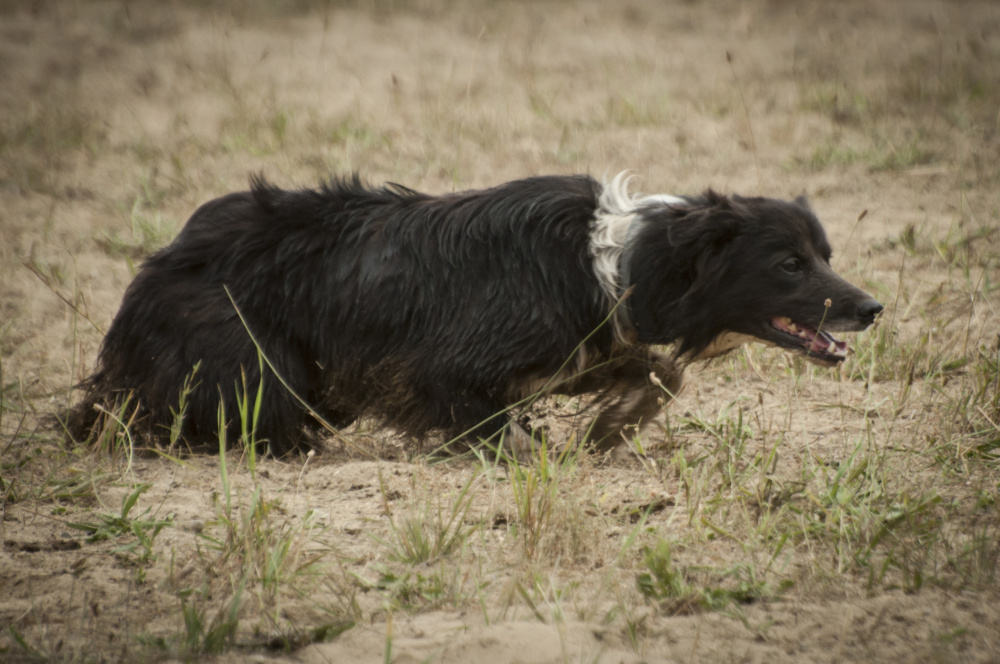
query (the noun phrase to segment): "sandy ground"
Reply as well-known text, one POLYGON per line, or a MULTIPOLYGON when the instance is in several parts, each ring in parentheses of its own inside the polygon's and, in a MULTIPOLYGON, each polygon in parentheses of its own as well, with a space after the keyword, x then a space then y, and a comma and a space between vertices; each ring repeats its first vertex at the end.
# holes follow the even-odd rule
MULTIPOLYGON (((587 172, 602 177, 630 168, 644 192, 691 193, 706 189, 784 197, 807 193, 829 232, 837 269, 898 310, 899 335, 919 335, 937 315, 944 331, 965 303, 935 299, 955 270, 930 256, 906 258, 898 240, 908 229, 940 239, 967 223, 996 228, 1000 153, 1000 9, 992 2, 628 2, 456 3, 416 0, 266 7, 186 2, 12 2, 0 8, 0 333, 4 501, 0 568, 0 659, 132 660, 178 652, 155 644, 183 631, 181 587, 208 588, 229 569, 207 564, 212 548, 201 535, 219 513, 221 482, 217 458, 100 460, 83 450, 58 451, 44 418, 66 412, 70 386, 85 376, 141 255, 168 242, 197 204, 245 186, 249 173, 262 172, 281 185, 307 186, 330 174, 357 170, 373 182, 390 180, 435 193, 488 185, 531 174, 587 172), (156 538, 156 558, 140 579, 121 539, 89 542, 71 525, 117 511, 132 482, 151 483, 136 509, 174 522, 156 538)), ((303 551, 334 551, 344 574, 291 582, 272 614, 302 629, 360 615, 343 635, 286 653, 262 648, 277 625, 248 617, 240 639, 253 647, 215 656, 220 661, 377 662, 445 662, 709 662, 1000 661, 1000 614, 996 582, 973 590, 929 584, 917 592, 839 572, 834 561, 812 561, 809 575, 786 569, 786 578, 807 579, 783 597, 721 612, 672 613, 633 598, 634 575, 613 572, 638 515, 652 506, 644 533, 680 533, 692 528, 679 478, 634 461, 584 462, 564 488, 582 502, 565 516, 568 542, 550 545, 556 560, 525 565, 512 546, 513 507, 473 462, 430 465, 390 435, 362 429, 313 458, 261 462, 257 480, 288 528, 316 528, 303 551), (389 517, 437 496, 453 496, 472 481, 470 514, 482 517, 473 563, 464 558, 446 598, 391 610, 375 581, 386 564, 389 517), (830 565, 826 583, 814 571, 830 565)), ((670 412, 711 414, 744 397, 756 407, 757 430, 781 431, 783 465, 819 458, 844 461, 869 423, 866 403, 888 403, 902 391, 901 375, 870 386, 831 372, 806 371, 770 350, 748 369, 740 356, 688 372, 686 389, 670 412)), ((907 406, 894 413, 894 440, 922 441, 938 389, 918 382, 907 406)), ((689 557, 702 565, 757 558, 754 551, 707 541, 689 557)), ((974 345, 996 337, 996 312, 988 307, 967 314, 974 345)), ((657 426, 648 440, 663 467, 678 450, 657 426)), ((233 465, 232 479, 245 502, 254 489, 245 465, 233 465)), ((998 491, 994 475, 962 480, 977 491, 998 491)), ((1000 282, 996 260, 968 278, 1000 282)), ((691 451, 709 443, 690 433, 691 451)))

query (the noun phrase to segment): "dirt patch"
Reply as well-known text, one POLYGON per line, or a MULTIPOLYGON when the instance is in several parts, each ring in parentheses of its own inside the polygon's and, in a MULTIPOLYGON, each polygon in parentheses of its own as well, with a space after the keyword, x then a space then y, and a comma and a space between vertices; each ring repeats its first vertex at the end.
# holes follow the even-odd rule
MULTIPOLYGON (((495 662, 616 661, 996 661, 1000 656, 997 568, 1000 519, 1000 402, 997 397, 1000 224, 1000 13, 991 2, 450 3, 432 0, 394 3, 13 3, 0 10, 0 488, 4 496, 0 566, 0 653, 9 660, 127 660, 212 655, 221 660, 387 661, 495 662), (414 453, 417 446, 364 424, 332 438, 317 457, 254 461, 231 451, 223 474, 218 457, 105 453, 65 445, 50 423, 65 411, 142 256, 168 242, 199 203, 246 186, 248 173, 262 172, 281 186, 305 186, 345 171, 439 193, 544 173, 612 174, 630 168, 643 191, 682 194, 706 189, 790 198, 805 191, 830 235, 836 269, 887 304, 880 327, 853 340, 856 352, 841 370, 818 370, 771 349, 744 349, 687 372, 685 390, 640 441, 644 452, 605 460, 574 454, 513 469, 474 459, 435 463, 414 453)), ((555 448, 572 441, 577 403, 549 399, 535 414, 551 423, 555 448)))

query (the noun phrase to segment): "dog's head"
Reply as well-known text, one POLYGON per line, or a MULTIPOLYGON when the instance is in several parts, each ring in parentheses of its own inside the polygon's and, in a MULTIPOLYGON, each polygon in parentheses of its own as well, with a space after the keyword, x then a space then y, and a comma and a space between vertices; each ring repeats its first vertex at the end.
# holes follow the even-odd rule
POLYGON ((647 343, 679 343, 679 353, 691 359, 716 356, 751 339, 797 352, 820 364, 835 365, 847 357, 848 345, 830 333, 862 330, 871 325, 883 308, 877 301, 836 274, 830 264, 832 251, 823 229, 803 196, 792 202, 765 198, 726 197, 711 192, 676 203, 651 200, 636 211, 640 226, 633 235, 633 244, 625 253, 633 292, 628 301, 629 313, 640 341, 647 343))

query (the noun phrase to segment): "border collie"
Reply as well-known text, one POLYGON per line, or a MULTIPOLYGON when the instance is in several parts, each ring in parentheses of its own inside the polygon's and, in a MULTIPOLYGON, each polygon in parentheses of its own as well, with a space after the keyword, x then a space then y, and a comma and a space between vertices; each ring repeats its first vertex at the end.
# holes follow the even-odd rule
POLYGON ((605 186, 588 176, 533 177, 482 190, 431 196, 394 184, 371 188, 356 176, 333 180, 314 190, 285 191, 255 176, 248 191, 212 200, 198 209, 171 245, 148 257, 127 292, 101 348, 95 373, 82 383, 86 396, 70 415, 69 432, 80 440, 92 435, 107 411, 129 400, 142 431, 161 437, 174 421, 182 388, 197 366, 180 432, 190 444, 218 442, 220 399, 228 419, 229 441, 237 437, 238 394, 255 395, 262 379, 265 392, 255 434, 277 455, 312 444, 318 424, 299 399, 336 428, 366 416, 420 439, 433 430, 471 443, 496 436, 508 452, 519 453, 532 443, 510 408, 538 392, 594 396, 599 411, 588 432, 592 447, 603 451, 620 442, 624 427, 646 424, 679 387, 685 364, 726 352, 749 340, 786 348, 824 366, 843 362, 849 348, 830 332, 863 330, 873 322, 883 306, 830 269, 831 249, 822 227, 802 196, 793 201, 720 195, 710 190, 697 196, 641 196, 631 193, 622 174, 605 186), (271 364, 261 370, 257 346, 271 364))

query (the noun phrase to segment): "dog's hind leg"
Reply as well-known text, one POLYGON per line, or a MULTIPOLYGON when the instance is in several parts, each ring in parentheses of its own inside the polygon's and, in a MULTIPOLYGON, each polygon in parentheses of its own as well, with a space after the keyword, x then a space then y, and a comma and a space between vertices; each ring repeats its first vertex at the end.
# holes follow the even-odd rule
POLYGON ((629 428, 638 428, 648 423, 678 391, 682 381, 682 370, 670 357, 652 352, 646 357, 631 357, 612 369, 608 377, 608 381, 597 400, 600 411, 590 426, 590 440, 594 451, 603 452, 609 450, 621 443, 629 428))

